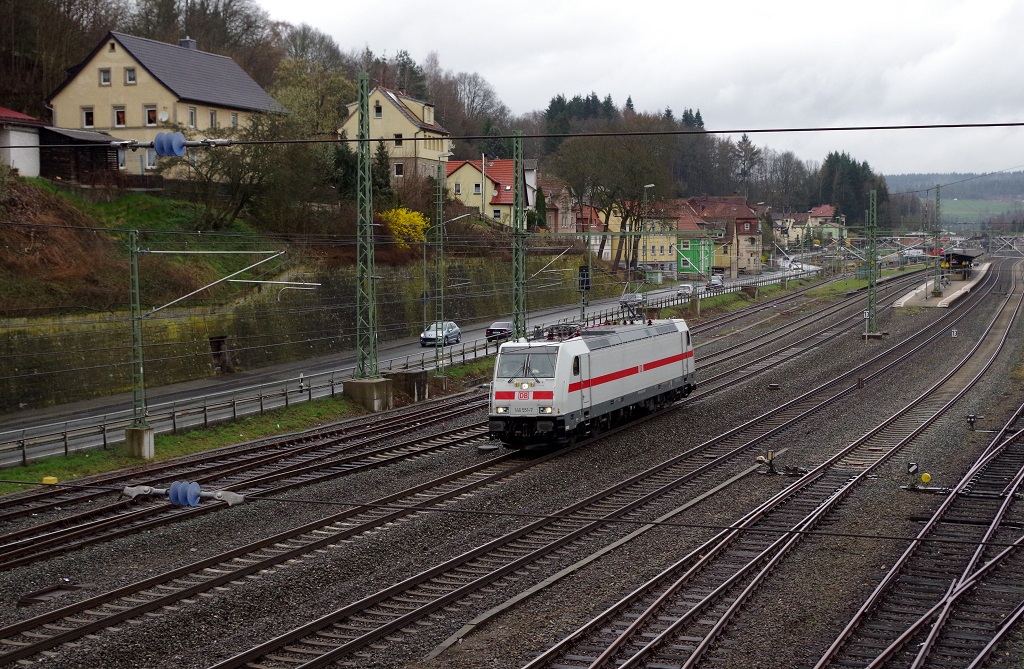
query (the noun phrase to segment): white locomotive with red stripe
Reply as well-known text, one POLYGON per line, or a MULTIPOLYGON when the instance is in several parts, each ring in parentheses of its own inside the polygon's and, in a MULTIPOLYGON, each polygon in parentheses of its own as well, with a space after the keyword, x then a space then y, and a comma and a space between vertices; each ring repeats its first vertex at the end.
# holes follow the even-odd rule
POLYGON ((606 324, 580 330, 577 335, 566 339, 521 340, 501 344, 496 362, 490 400, 489 425, 490 437, 516 448, 542 443, 560 443, 628 421, 640 412, 648 412, 686 396, 696 387, 695 366, 690 332, 683 319, 661 319, 618 324, 606 324))

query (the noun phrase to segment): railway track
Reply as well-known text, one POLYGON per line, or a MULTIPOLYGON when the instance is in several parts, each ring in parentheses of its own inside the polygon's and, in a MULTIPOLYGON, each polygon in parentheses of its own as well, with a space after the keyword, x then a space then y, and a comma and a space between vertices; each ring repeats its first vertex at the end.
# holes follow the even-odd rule
POLYGON ((1023 404, 994 436, 979 458, 955 486, 945 492, 945 499, 814 667, 821 669, 834 666, 897 667, 945 666, 981 667, 1024 613, 1024 534, 1024 511, 1019 503, 1024 476, 1024 433, 1019 429, 1024 413, 1023 404))
POLYGON ((215 489, 245 495, 272 495, 468 444, 480 444, 488 440, 485 427, 478 425, 399 440, 403 435, 480 410, 487 400, 477 397, 406 414, 392 416, 378 423, 361 426, 347 425, 316 434, 271 441, 148 469, 143 475, 104 477, 83 487, 48 487, 21 499, 5 500, 0 518, 38 520, 55 511, 59 517, 10 529, 0 536, 0 570, 6 570, 104 541, 229 507, 227 502, 213 501, 194 507, 175 506, 165 497, 124 498, 124 490, 153 486, 166 488, 179 477, 215 489))
MULTIPOLYGON (((252 495, 269 495, 375 467, 382 467, 430 452, 483 441, 487 422, 482 422, 457 439, 414 439, 377 448, 376 442, 392 439, 434 423, 474 412, 486 405, 486 400, 458 401, 450 406, 445 403, 395 415, 367 425, 348 423, 326 430, 278 440, 268 440, 178 462, 147 467, 145 471, 129 477, 117 474, 95 478, 85 487, 51 487, 9 499, 0 498, 0 525, 21 518, 44 519, 56 513, 60 517, 9 530, 0 536, 0 570, 6 570, 94 544, 228 507, 223 501, 188 508, 176 507, 164 499, 143 498, 123 499, 122 490, 146 486, 167 487, 177 479, 198 482, 204 487, 252 495), (115 501, 95 504, 117 496, 115 501), (72 509, 87 507, 78 513, 72 509)), ((735 365, 733 359, 768 342, 778 343, 780 337, 838 316, 838 324, 760 358, 755 365, 761 372, 821 345, 860 323, 859 297, 850 297, 816 310, 787 325, 773 328, 749 341, 723 350, 701 365, 704 371, 733 363, 729 371, 707 378, 699 397, 728 387, 735 379, 753 374, 751 364, 735 365)), ((738 315, 732 314, 705 324, 708 329, 738 320, 738 315)), ((775 299, 776 306, 793 300, 789 295, 775 299)), ((768 307, 759 303, 754 310, 759 313, 768 307)))
MULTIPOLYGON (((782 428, 764 430, 764 425, 746 425, 744 429, 700 447, 533 524, 465 554, 300 627, 216 665, 215 669, 249 666, 270 667, 322 667, 348 657, 372 644, 379 647, 395 634, 411 628, 440 608, 451 606, 485 588, 492 590, 520 580, 528 571, 544 567, 561 551, 572 544, 608 541, 608 523, 640 524, 647 505, 706 487, 701 478, 712 469, 744 459, 762 447, 765 439, 782 428), (744 445, 735 447, 737 439, 744 445)), ((806 410, 793 413, 793 407, 783 407, 771 417, 790 425, 808 414, 806 410)), ((829 405, 835 396, 820 389, 817 406, 829 405)))
MULTIPOLYGON (((194 595, 198 592, 206 592, 221 587, 228 587, 247 573, 254 573, 261 569, 268 569, 284 564, 308 552, 346 539, 339 539, 336 535, 323 540, 327 542, 297 540, 300 545, 295 552, 282 550, 274 545, 288 541, 280 536, 269 539, 267 546, 275 546, 271 552, 275 554, 266 558, 260 556, 259 566, 250 567, 253 571, 237 571, 233 568, 224 576, 224 580, 197 576, 197 582, 180 589, 174 584, 179 580, 188 580, 187 572, 167 574, 168 581, 139 584, 147 591, 176 590, 165 600, 148 601, 142 608, 135 608, 132 613, 124 613, 125 603, 115 603, 110 607, 120 612, 108 617, 106 622, 98 622, 82 625, 68 623, 61 616, 67 616, 73 621, 82 618, 82 612, 89 610, 102 610, 108 606, 103 599, 94 598, 33 620, 38 627, 32 627, 29 621, 0 631, 5 641, 0 646, 0 651, 9 647, 18 647, 17 654, 0 655, 0 663, 8 663, 19 657, 30 657, 46 648, 52 648, 64 642, 101 629, 106 625, 115 624, 121 622, 182 600, 194 595), (67 628, 59 635, 51 635, 46 630, 53 628, 67 628), (27 640, 35 637, 46 637, 36 645, 27 640)), ((616 519, 614 514, 630 514, 629 508, 602 506, 600 502, 594 501, 598 505, 585 513, 579 522, 592 526, 590 531, 583 534, 592 534, 593 538, 586 541, 599 541, 607 532, 608 521, 616 519)), ((437 509, 441 501, 436 502, 416 501, 414 508, 396 499, 384 499, 367 506, 392 507, 396 504, 405 507, 398 512, 413 515, 422 513, 425 508, 437 509)), ((511 571, 505 571, 493 577, 491 583, 500 582, 506 578, 519 578, 520 567, 511 566, 511 571)), ((372 525, 359 525, 345 528, 350 533, 346 537, 353 538, 368 530, 372 525)), ((500 549, 497 557, 482 557, 484 563, 498 559, 509 569, 509 559, 500 549)), ((748 449, 729 456, 749 460, 749 449, 759 449, 760 445, 752 443, 748 449)), ((132 591, 126 590, 115 595, 130 600, 138 598, 138 589, 132 591)), ((709 454, 705 451, 701 454, 691 453, 692 457, 699 461, 701 465, 707 464, 709 454)), ((227 570, 224 566, 207 565, 197 569, 201 572, 227 570)), ((661 498, 670 491, 664 490, 652 494, 648 501, 661 498)), ((454 494, 453 499, 469 494, 471 488, 465 488, 454 494)), ((307 529, 315 534, 326 532, 322 527, 307 529)), ((570 536, 561 540, 560 546, 575 540, 570 536)), ((690 481, 697 482, 700 472, 692 474, 690 481)), ((381 523, 396 522, 397 517, 389 517, 381 523)), ((480 566, 470 566, 470 573, 477 573, 480 566)), ((673 473, 669 478, 673 480, 681 479, 677 473, 673 473)), ((640 502, 636 509, 638 515, 644 503, 640 502)), ((512 474, 500 474, 496 480, 512 474)), ((246 557, 243 561, 248 562, 256 558, 246 557)), ((533 558, 544 560, 543 556, 538 555, 533 558)), ((234 561, 233 557, 227 559, 229 564, 234 561)), ((408 604, 401 604, 398 608, 404 608, 408 604)), ((449 595, 457 599, 461 595, 449 595)), ((254 551, 264 550, 255 547, 254 551)), ((546 536, 543 530, 540 536, 546 536)), ((533 562, 540 565, 544 562, 533 562)), ((557 545, 553 550, 557 551, 557 545)))
MULTIPOLYGON (((1019 290, 988 327, 999 334, 981 341, 968 358, 907 407, 755 509, 528 664, 528 669, 584 667, 695 667, 701 664, 728 666, 732 640, 725 639, 732 620, 755 591, 764 586, 772 569, 798 547, 803 537, 832 513, 859 483, 918 436, 961 398, 978 380, 1002 348, 1010 325, 1020 310, 1021 296, 1019 290)), ((866 666, 861 655, 852 654, 836 659, 836 666, 866 666)), ((872 630, 863 633, 864 645, 871 645, 872 630)))

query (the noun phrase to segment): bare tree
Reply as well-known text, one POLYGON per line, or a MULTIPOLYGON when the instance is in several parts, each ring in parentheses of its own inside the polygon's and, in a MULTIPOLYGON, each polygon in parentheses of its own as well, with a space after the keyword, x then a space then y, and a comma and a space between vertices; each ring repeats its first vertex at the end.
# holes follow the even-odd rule
POLYGON ((313 66, 319 66, 324 71, 340 69, 343 62, 341 52, 337 44, 332 37, 304 23, 297 27, 290 27, 286 32, 284 38, 284 46, 287 57, 294 60, 305 62, 313 66))

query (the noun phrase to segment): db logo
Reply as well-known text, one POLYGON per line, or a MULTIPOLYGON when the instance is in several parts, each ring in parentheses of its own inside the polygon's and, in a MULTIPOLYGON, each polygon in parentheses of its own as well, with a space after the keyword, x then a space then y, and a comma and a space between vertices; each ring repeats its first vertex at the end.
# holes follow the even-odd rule
POLYGON ((530 396, 529 392, 525 392, 519 392, 518 395, 518 399, 523 400, 528 400, 530 396))

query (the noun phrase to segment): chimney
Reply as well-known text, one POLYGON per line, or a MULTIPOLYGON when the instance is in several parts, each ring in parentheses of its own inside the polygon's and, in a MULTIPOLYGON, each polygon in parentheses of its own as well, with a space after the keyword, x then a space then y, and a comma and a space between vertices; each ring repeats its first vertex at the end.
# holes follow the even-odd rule
POLYGON ((196 44, 196 40, 190 38, 186 36, 185 38, 179 40, 178 45, 180 47, 195 51, 197 46, 196 44))

